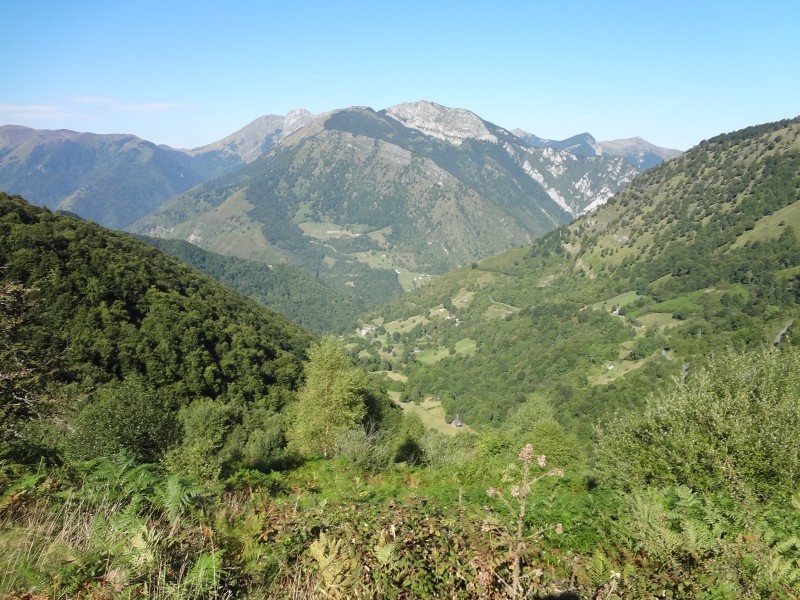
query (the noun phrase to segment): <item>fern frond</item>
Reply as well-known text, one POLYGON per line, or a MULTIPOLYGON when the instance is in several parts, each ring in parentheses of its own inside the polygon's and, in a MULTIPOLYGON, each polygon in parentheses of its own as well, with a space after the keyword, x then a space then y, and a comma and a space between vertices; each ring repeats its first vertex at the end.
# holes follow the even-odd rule
POLYGON ((178 474, 173 474, 164 482, 163 487, 158 490, 157 495, 165 512, 166 510, 167 518, 173 523, 186 513, 192 502, 192 500, 202 495, 205 490, 205 488, 194 480, 178 474))
POLYGON ((186 576, 184 584, 192 594, 200 595, 213 591, 218 586, 221 576, 223 575, 222 560, 221 560, 224 550, 219 550, 215 552, 201 554, 194 563, 186 576))
POLYGON ((697 506, 701 503, 694 493, 692 489, 686 486, 679 486, 674 489, 678 498, 677 506, 684 508, 692 508, 697 506))
POLYGON ((607 581, 611 570, 611 565, 607 556, 601 550, 595 550, 591 558, 586 567, 586 571, 594 585, 597 586, 601 585, 607 581))

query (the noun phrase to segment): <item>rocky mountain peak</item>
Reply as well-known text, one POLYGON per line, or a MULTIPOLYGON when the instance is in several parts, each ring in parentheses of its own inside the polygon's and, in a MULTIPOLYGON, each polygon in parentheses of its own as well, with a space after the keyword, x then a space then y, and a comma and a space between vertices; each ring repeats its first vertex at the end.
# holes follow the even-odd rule
POLYGON ((309 111, 305 109, 294 109, 287 113, 284 119, 281 137, 285 137, 290 135, 310 122, 315 116, 309 111))
POLYGON ((401 103, 386 110, 386 114, 406 126, 420 131, 426 135, 458 145, 467 139, 476 139, 498 143, 498 139, 488 128, 486 122, 472 112, 464 109, 450 108, 425 100, 415 102, 401 103))
POLYGON ((284 116, 276 115, 264 115, 257 118, 239 130, 219 141, 186 152, 191 156, 195 156, 211 152, 218 152, 225 156, 238 156, 244 163, 250 163, 267 151, 276 143, 306 125, 314 118, 313 114, 304 109, 294 109, 284 116))

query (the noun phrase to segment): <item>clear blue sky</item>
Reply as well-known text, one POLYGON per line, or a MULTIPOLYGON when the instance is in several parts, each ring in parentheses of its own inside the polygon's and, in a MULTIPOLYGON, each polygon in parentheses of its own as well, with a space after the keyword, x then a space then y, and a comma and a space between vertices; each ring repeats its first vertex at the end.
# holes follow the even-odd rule
POLYGON ((355 105, 382 109, 403 102, 424 99, 469 110, 508 129, 519 127, 539 136, 560 139, 585 131, 602 140, 639 136, 661 146, 685 149, 715 134, 800 115, 800 1, 674 0, 670 2, 594 0, 549 3, 537 0, 360 2, 347 0, 316 2, 165 0, 4 0, 0 9, 4 38, 0 64, 0 122, 48 129, 63 128, 101 133, 128 133, 176 147, 192 147, 218 140, 263 114, 283 114, 296 107, 319 113, 355 105))

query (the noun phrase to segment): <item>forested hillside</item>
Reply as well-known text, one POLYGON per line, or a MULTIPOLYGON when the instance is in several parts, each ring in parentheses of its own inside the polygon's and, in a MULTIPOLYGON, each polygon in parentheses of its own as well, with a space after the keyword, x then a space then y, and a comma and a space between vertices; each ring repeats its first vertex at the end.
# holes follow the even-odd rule
MULTIPOLYGON (((77 434, 74 450, 87 458, 93 457, 93 443, 114 451, 112 419, 131 427, 138 420, 142 438, 117 444, 128 452, 158 459, 160 451, 180 442, 208 444, 195 460, 220 467, 236 457, 222 458, 221 451, 226 439, 203 440, 205 423, 196 432, 186 427, 189 419, 224 418, 228 432, 239 427, 244 437, 274 428, 273 417, 290 401, 301 379, 303 356, 312 337, 279 315, 245 299, 127 235, 111 232, 85 220, 57 215, 25 203, 21 198, 2 195, 0 199, 0 266, 7 295, 4 311, 18 320, 5 350, 29 376, 18 384, 34 399, 18 406, 22 414, 38 414, 37 397, 68 421, 75 419, 77 434), (174 423, 169 433, 162 430, 166 423, 174 423)), ((34 452, 38 444, 48 445, 47 435, 28 440, 7 420, 5 442, 19 448, 19 453, 34 452)))
POLYGON ((800 427, 800 353, 793 345, 800 304, 800 169, 800 119, 715 137, 640 179, 605 207, 527 246, 460 268, 373 312, 348 344, 329 335, 317 340, 283 318, 130 237, 28 205, 21 198, 0 196, 0 594, 15 598, 563 598, 799 598, 800 585, 800 427))
POLYGON ((358 341, 365 366, 402 371, 408 382, 392 384, 408 400, 438 398, 451 418, 458 413, 471 425, 501 424, 534 393, 552 398, 561 421, 589 430, 600 418, 639 406, 647 392, 663 388, 671 379, 703 362, 707 356, 731 348, 742 350, 789 340, 796 329, 800 289, 800 121, 795 119, 719 136, 646 173, 605 206, 552 233, 528 249, 513 250, 441 277, 370 316, 372 339, 358 341))
MULTIPOLYGON (((213 253, 181 240, 172 240, 140 236, 142 241, 161 250, 244 295, 256 300, 314 332, 343 334, 353 331, 358 316, 378 303, 379 298, 367 296, 363 299, 354 288, 324 283, 299 267, 278 263, 270 265, 255 261, 213 253)), ((359 291, 366 294, 372 290, 368 288, 359 291)))

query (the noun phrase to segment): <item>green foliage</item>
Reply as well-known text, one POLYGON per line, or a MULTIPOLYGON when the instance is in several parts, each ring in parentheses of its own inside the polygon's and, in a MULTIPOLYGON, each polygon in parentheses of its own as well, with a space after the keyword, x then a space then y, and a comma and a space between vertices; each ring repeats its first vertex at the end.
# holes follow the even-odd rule
POLYGON ((200 554, 189 571, 183 583, 183 593, 190 597, 203 597, 216 592, 221 579, 224 574, 221 558, 225 551, 219 551, 200 554))
MULTIPOLYGON (((241 297, 132 238, 74 218, 56 215, 4 194, 0 196, 0 262, 7 284, 29 290, 24 309, 18 304, 14 310, 26 319, 14 321, 13 340, 0 341, 0 353, 10 348, 29 371, 17 371, 19 384, 32 393, 49 388, 74 396, 90 395, 85 416, 78 415, 76 440, 84 439, 104 453, 122 447, 145 460, 155 459, 172 441, 169 414, 196 402, 214 401, 236 422, 225 425, 224 434, 233 433, 244 418, 245 408, 257 409, 262 418, 276 414, 292 399, 301 375, 301 361, 311 336, 271 311, 241 297), (141 381, 141 394, 127 384, 116 387, 118 381, 141 381), (142 416, 123 409, 128 397, 142 416)), ((212 435, 193 448, 198 458, 219 451, 226 445, 212 435)), ((239 458, 230 453, 208 462, 208 474, 239 458)), ((246 435, 271 428, 264 420, 244 426, 246 435)), ((88 452, 72 443, 78 457, 88 452)), ((25 409, 28 417, 44 411, 25 409)), ((183 448, 193 447, 194 441, 185 441, 183 448)), ((51 435, 50 446, 59 438, 51 435)))
POLYGON ((102 387, 91 401, 81 411, 73 423, 74 430, 67 440, 67 454, 73 459, 86 460, 101 456, 112 456, 122 452, 140 462, 156 462, 166 450, 178 440, 178 433, 175 415, 157 399, 155 393, 147 388, 141 378, 133 377, 118 383, 112 383, 102 387))
POLYGON ((395 435, 395 442, 394 461, 405 463, 413 466, 421 463, 425 460, 424 451, 421 445, 422 440, 425 434, 426 428, 419 415, 411 413, 404 413, 401 425, 395 435))
POLYGON ((634 346, 627 358, 633 361, 637 361, 646 358, 663 347, 663 342, 655 337, 646 337, 636 341, 634 346))
POLYGON ((369 381, 363 371, 354 367, 342 344, 332 336, 326 336, 319 342, 311 346, 308 353, 309 360, 306 366, 306 381, 298 393, 298 400, 288 434, 290 447, 307 456, 321 454, 327 458, 333 456, 339 437, 348 430, 360 427, 367 412, 365 401, 371 390, 369 381))
POLYGON ((791 348, 781 352, 766 351, 737 354, 726 353, 715 358, 708 367, 692 374, 672 392, 650 398, 643 413, 615 420, 601 435, 599 455, 605 475, 630 488, 646 485, 678 484, 705 490, 724 490, 736 497, 767 498, 790 494, 797 488, 800 469, 800 448, 786 442, 800 436, 800 353, 791 348))
POLYGON ((200 398, 179 411, 179 418, 183 427, 183 435, 181 444, 173 450, 167 458, 168 463, 175 469, 193 474, 203 479, 214 481, 220 476, 225 460, 222 451, 238 418, 236 407, 216 400, 200 398))
POLYGON ((586 458, 582 447, 574 433, 568 433, 560 423, 553 419, 544 419, 534 424, 529 434, 524 439, 533 440, 535 450, 547 457, 548 464, 558 467, 565 467, 573 471, 578 471, 585 463, 586 458))
MULTIPOLYGON (((268 266, 260 262, 229 256, 224 256, 207 251, 182 240, 167 240, 141 236, 142 241, 153 246, 210 276, 228 287, 265 305, 313 331, 320 333, 332 332, 343 333, 354 328, 357 315, 372 307, 373 301, 359 296, 361 289, 335 285, 333 281, 325 283, 298 266, 279 264, 268 266)), ((389 299, 393 294, 379 296, 381 300, 389 299)))
POLYGON ((0 280, 0 446, 0 456, 21 460, 40 451, 40 438, 41 432, 37 430, 35 420, 51 412, 53 404, 45 387, 47 372, 31 359, 20 330, 30 306, 30 295, 35 290, 4 280, 0 280))

